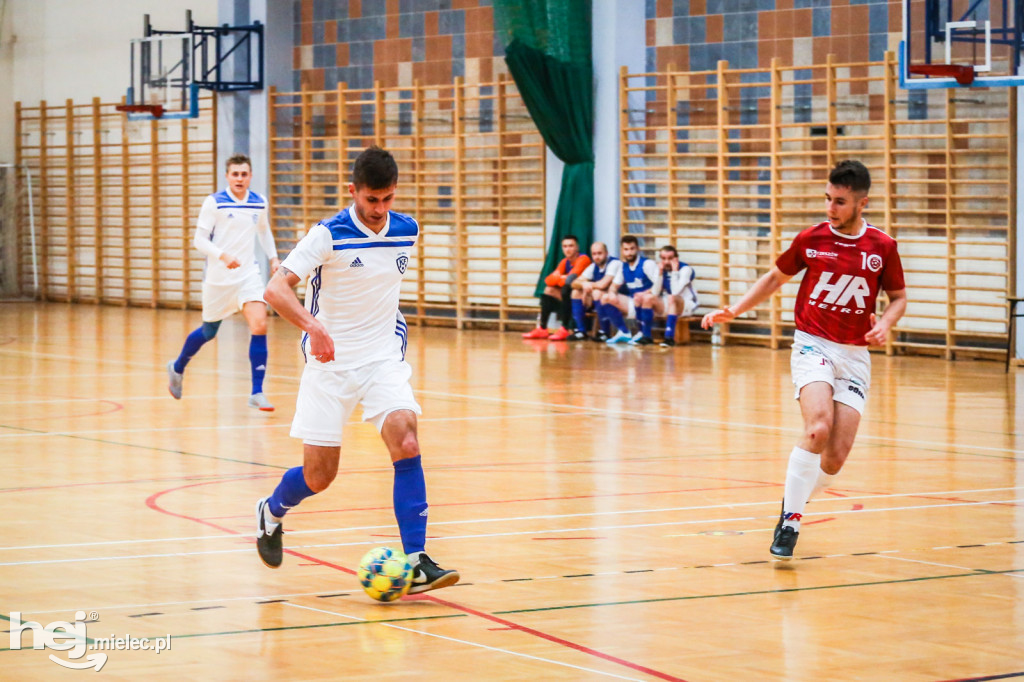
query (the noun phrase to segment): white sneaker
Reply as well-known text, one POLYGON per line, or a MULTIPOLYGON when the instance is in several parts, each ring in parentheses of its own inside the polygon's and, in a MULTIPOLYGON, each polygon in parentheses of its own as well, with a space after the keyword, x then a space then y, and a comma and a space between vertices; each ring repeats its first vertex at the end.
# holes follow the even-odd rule
POLYGON ((261 411, 274 411, 275 407, 271 404, 262 392, 253 394, 249 397, 248 404, 249 407, 257 408, 261 411))
POLYGON ((176 400, 180 400, 182 396, 183 373, 177 373, 174 369, 174 361, 170 361, 167 366, 168 378, 168 389, 170 393, 176 400))
POLYGON ((612 345, 623 343, 628 343, 632 338, 628 332, 617 331, 615 335, 610 338, 606 341, 607 344, 612 345))

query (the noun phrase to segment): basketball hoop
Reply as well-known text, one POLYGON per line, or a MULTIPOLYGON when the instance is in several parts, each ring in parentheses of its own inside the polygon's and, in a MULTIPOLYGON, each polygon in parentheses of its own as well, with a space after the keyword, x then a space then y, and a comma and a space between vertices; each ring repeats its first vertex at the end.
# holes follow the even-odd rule
POLYGON ((129 114, 136 113, 147 114, 154 119, 158 119, 162 117, 164 113, 164 107, 160 104, 121 104, 115 106, 115 109, 129 114))
POLYGON ((913 74, 950 78, 954 78, 959 85, 968 86, 974 82, 975 76, 975 71, 974 66, 970 65, 946 64, 917 64, 908 66, 908 73, 913 74))

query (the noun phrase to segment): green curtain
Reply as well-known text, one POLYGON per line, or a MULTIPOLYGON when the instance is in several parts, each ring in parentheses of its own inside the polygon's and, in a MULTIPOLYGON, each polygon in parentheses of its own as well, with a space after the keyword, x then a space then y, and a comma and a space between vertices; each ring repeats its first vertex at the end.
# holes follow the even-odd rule
POLYGON ((556 156, 565 163, 551 239, 543 269, 539 276, 535 295, 540 296, 544 289, 543 277, 562 259, 560 243, 566 235, 576 235, 582 252, 587 253, 593 238, 594 175, 593 128, 593 71, 591 53, 591 0, 494 0, 495 26, 503 34, 506 45, 506 63, 528 110, 544 141, 556 156))

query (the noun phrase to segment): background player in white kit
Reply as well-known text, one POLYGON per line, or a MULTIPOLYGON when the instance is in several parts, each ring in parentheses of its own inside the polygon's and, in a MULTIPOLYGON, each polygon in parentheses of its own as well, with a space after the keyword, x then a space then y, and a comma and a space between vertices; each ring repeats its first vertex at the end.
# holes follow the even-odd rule
POLYGON ((268 301, 283 317, 303 331, 301 346, 307 362, 301 378, 291 436, 303 439, 304 465, 287 470, 272 495, 257 502, 257 549, 264 564, 275 569, 282 564, 282 517, 303 499, 327 489, 338 473, 343 427, 358 403, 363 406, 363 419, 378 427, 394 467, 393 506, 403 545, 414 571, 410 594, 453 585, 460 579, 457 571, 441 569, 424 551, 428 504, 417 434, 417 414, 421 413, 409 383, 412 371, 404 359, 408 329, 399 309, 400 286, 420 230, 414 218, 390 210, 398 179, 398 167, 390 152, 372 146, 357 157, 349 189, 354 205, 312 227, 286 259, 264 293, 268 301), (311 275, 304 308, 294 294, 293 287, 311 275))
POLYGON ((804 433, 789 456, 783 507, 770 550, 772 555, 785 560, 792 558, 806 501, 829 485, 842 467, 852 447, 870 384, 870 360, 867 344, 883 345, 892 326, 903 316, 907 303, 903 272, 896 241, 861 218, 867 203, 871 176, 860 161, 842 161, 831 171, 826 189, 826 221, 800 232, 769 272, 758 280, 736 304, 708 313, 701 322, 705 330, 716 323, 730 321, 764 301, 802 269, 807 269, 797 295, 795 307, 795 331, 791 363, 792 376, 804 421, 804 433), (881 318, 874 318, 875 302, 880 289, 885 291, 890 301, 881 318))
POLYGON ((602 299, 609 289, 614 278, 621 270, 622 265, 620 260, 609 255, 606 245, 602 242, 596 242, 591 245, 591 262, 579 277, 571 283, 572 310, 576 323, 576 330, 569 338, 573 341, 580 341, 589 338, 585 331, 585 309, 592 305, 598 320, 598 333, 594 340, 606 342, 610 335, 610 323, 605 314, 602 299))
POLYGON ((653 310, 656 316, 666 315, 666 324, 664 338, 660 345, 664 347, 673 347, 675 343, 675 334, 678 317, 691 315, 699 305, 697 292, 694 285, 695 273, 691 266, 680 261, 677 249, 671 245, 662 246, 659 252, 658 276, 651 289, 642 298, 644 308, 653 310))
POLYGON ((194 239, 195 247, 206 256, 202 289, 202 325, 188 336, 177 359, 168 363, 168 388, 174 399, 181 399, 184 368, 203 345, 214 338, 222 320, 241 310, 251 332, 249 352, 252 381, 252 389, 248 404, 263 411, 274 411, 273 407, 262 392, 268 357, 266 334, 267 308, 262 296, 264 285, 255 256, 255 239, 258 238, 261 248, 270 261, 271 274, 276 272, 279 262, 267 215, 268 211, 265 198, 249 189, 251 181, 251 161, 246 155, 237 154, 226 161, 226 177, 228 188, 206 198, 201 208, 194 239))

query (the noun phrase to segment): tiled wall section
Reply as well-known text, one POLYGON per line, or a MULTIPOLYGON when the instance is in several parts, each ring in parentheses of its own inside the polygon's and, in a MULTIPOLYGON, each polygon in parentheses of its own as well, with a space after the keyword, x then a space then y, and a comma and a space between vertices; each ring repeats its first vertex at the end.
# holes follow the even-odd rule
POLYGON ((713 70, 720 59, 728 61, 731 68, 766 68, 775 57, 785 66, 803 66, 824 63, 827 54, 833 54, 839 62, 881 61, 886 50, 896 48, 901 30, 901 2, 888 0, 647 0, 647 67, 649 71, 665 69, 670 63, 680 70, 713 70))
POLYGON ((501 73, 507 72, 503 58, 503 47, 495 37, 491 0, 293 0, 294 22, 294 88, 333 89, 340 81, 355 89, 371 88, 377 79, 383 87, 408 87, 417 80, 426 85, 448 84, 461 75, 467 83, 491 82, 501 73))
MULTIPOLYGON (((377 79, 385 87, 410 87, 416 79, 427 85, 446 84, 461 75, 468 83, 491 82, 498 74, 506 72, 503 47, 494 30, 492 0, 294 0, 294 88, 333 89, 339 81, 353 88, 370 88, 377 79)), ((712 70, 720 58, 729 61, 731 68, 767 67, 775 56, 785 65, 799 66, 824 63, 826 54, 832 53, 841 61, 880 61, 886 49, 895 49, 900 31, 900 3, 893 0, 634 0, 647 3, 647 70, 661 70, 672 64, 679 70, 712 70)))

